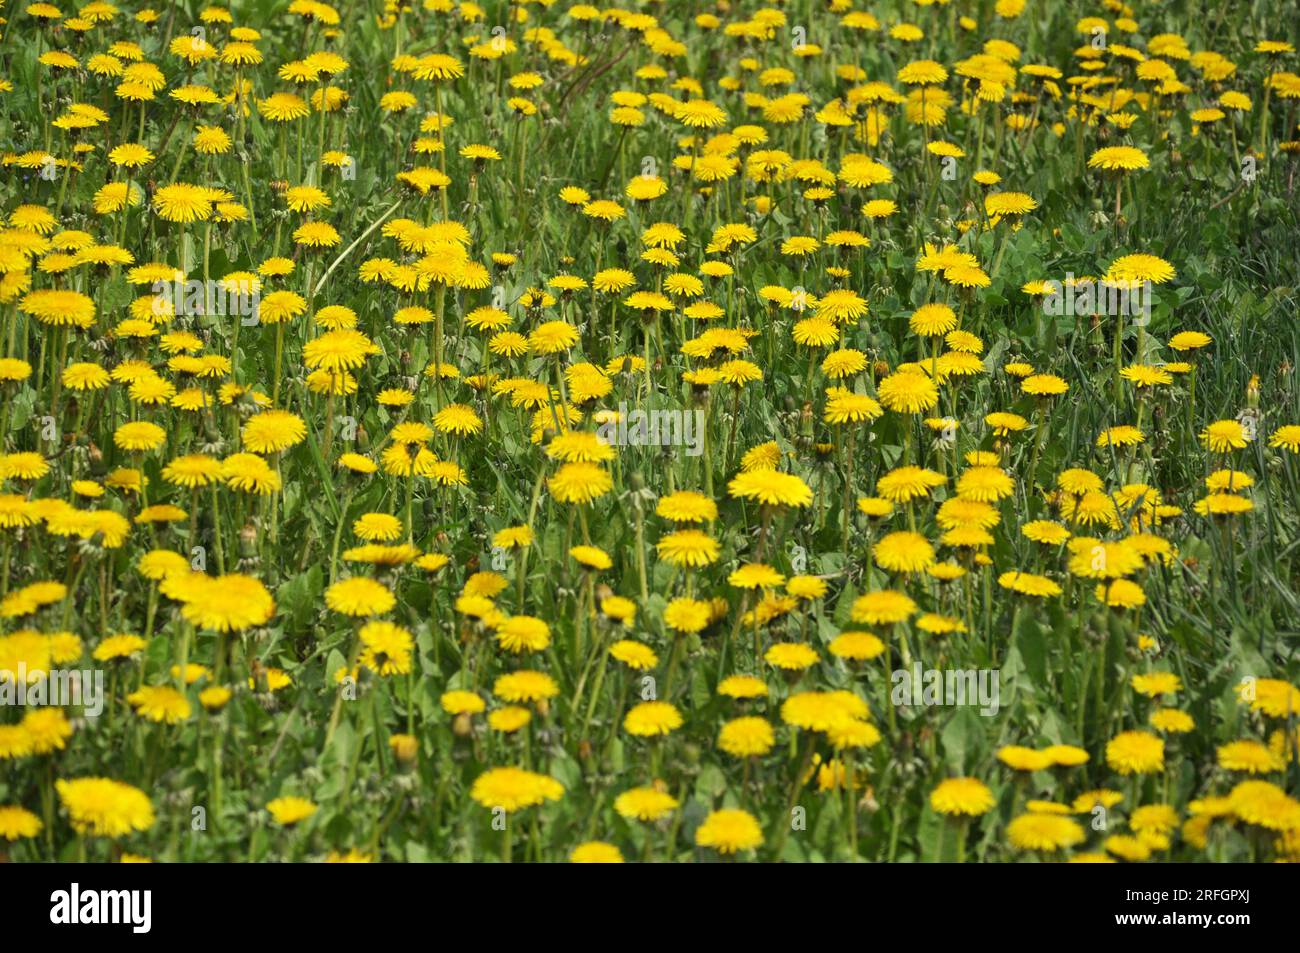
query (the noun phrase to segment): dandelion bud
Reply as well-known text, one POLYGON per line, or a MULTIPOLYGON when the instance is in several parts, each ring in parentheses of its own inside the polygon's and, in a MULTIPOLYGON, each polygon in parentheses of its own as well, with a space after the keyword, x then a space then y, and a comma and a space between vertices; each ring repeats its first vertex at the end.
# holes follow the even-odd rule
POLYGON ((466 737, 470 735, 472 730, 471 715, 466 711, 456 715, 453 721, 453 733, 459 737, 466 737))
POLYGON ((389 739, 389 744, 395 757, 399 763, 405 765, 414 762, 418 753, 418 740, 413 736, 405 734, 394 734, 389 739))
POLYGON ((258 533, 256 528, 251 524, 247 524, 240 531, 240 551, 241 557, 247 558, 251 558, 257 555, 257 541, 258 533))

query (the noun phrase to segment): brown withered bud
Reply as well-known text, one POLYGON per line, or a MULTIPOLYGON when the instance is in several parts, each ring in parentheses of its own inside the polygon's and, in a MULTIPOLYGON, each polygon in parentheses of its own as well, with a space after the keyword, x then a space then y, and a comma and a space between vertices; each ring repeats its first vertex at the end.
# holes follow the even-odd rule
POLYGON ((587 761, 593 756, 594 748, 589 740, 583 739, 578 746, 578 756, 580 761, 587 761))

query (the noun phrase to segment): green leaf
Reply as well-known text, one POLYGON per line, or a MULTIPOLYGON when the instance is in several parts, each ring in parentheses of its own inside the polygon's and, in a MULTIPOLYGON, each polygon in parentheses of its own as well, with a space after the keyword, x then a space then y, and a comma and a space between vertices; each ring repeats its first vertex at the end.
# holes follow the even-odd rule
POLYGON ((286 627, 290 630, 308 628, 309 617, 317 611, 324 588, 323 570, 317 565, 292 577, 280 587, 277 593, 277 601, 286 620, 286 627))
POLYGON ((696 780, 695 791, 709 799, 719 797, 727 789, 727 782, 725 776, 719 767, 713 764, 705 764, 696 780))
POLYGON ((1046 638, 1036 619, 1028 612, 1019 612, 1016 617, 1013 632, 1013 640, 1018 649, 1031 685, 1036 689, 1044 690, 1049 687, 1047 679, 1047 649, 1046 638))
POLYGON ((920 861, 932 863, 955 859, 956 847, 956 837, 954 832, 942 817, 926 806, 921 812, 917 829, 917 837, 920 850, 920 861))

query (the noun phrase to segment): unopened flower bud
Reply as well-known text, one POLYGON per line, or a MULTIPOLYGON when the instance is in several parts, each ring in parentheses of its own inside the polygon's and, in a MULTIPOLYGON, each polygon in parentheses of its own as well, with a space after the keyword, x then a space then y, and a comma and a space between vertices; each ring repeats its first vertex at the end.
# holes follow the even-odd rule
POLYGON ((414 762, 418 753, 418 741, 414 736, 406 734, 395 734, 389 737, 390 748, 398 762, 405 765, 414 762))

